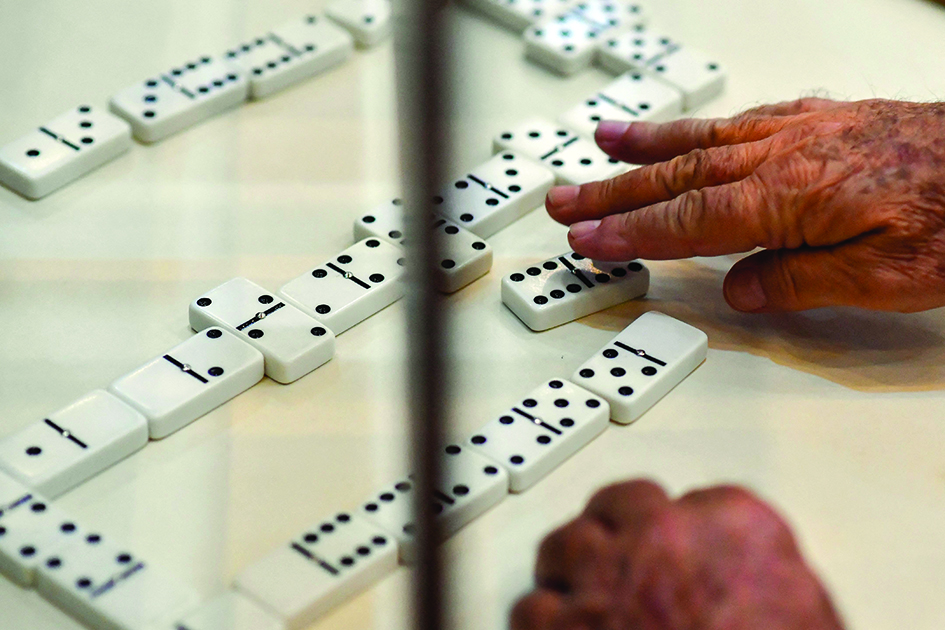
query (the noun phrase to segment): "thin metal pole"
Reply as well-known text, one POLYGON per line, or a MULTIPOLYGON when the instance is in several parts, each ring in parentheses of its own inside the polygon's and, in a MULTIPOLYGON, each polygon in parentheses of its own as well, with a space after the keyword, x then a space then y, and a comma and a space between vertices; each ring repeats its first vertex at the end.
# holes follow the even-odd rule
POLYGON ((432 237, 433 198, 442 179, 440 171, 447 148, 444 131, 445 89, 447 49, 444 42, 443 7, 441 0, 394 0, 395 42, 403 196, 405 201, 408 287, 407 291, 408 381, 412 431, 412 455, 416 501, 414 518, 417 551, 413 582, 412 611, 416 630, 442 630, 446 618, 443 583, 444 568, 438 548, 439 535, 432 498, 440 475, 439 464, 443 433, 446 362, 444 313, 441 299, 434 286, 434 273, 440 260, 438 239, 432 237))

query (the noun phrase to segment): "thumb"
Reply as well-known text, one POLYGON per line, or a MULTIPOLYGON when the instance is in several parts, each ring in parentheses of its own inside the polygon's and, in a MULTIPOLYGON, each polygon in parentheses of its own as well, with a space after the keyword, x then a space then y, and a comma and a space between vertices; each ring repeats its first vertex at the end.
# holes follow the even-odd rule
POLYGON ((763 313, 768 312, 798 311, 828 306, 848 305, 856 302, 856 287, 852 285, 850 270, 834 249, 801 250, 765 250, 749 256, 736 263, 726 276, 723 287, 724 296, 729 305, 738 311, 763 313))

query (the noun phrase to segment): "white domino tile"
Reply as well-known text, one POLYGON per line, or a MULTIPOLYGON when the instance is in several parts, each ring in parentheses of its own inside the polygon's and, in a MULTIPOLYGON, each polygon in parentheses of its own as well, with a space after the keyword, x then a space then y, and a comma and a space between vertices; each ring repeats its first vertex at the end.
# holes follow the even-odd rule
POLYGON ((157 569, 148 561, 136 555, 129 549, 97 533, 86 532, 67 545, 43 556, 43 560, 37 572, 37 589, 40 595, 82 623, 97 630, 148 630, 157 627, 193 608, 200 602, 196 592, 157 569))
POLYGON ((358 46, 368 48, 376 45, 389 38, 391 31, 391 0, 334 0, 326 6, 325 12, 328 17, 351 33, 358 46))
POLYGON ((563 379, 552 379, 534 390, 508 410, 476 431, 467 442, 467 447, 483 454, 509 471, 511 492, 522 492, 547 475, 601 433, 609 424, 609 404, 602 398, 563 379))
POLYGON ((83 176, 127 151, 131 145, 131 129, 126 122, 104 110, 86 105, 80 105, 38 128, 0 148, 0 183, 29 199, 39 199, 83 176))
POLYGON ((204 294, 189 305, 189 318, 191 327, 198 332, 212 326, 219 326, 235 334, 261 352, 264 356, 266 375, 280 383, 291 383, 319 367, 331 359, 335 348, 335 337, 331 330, 299 309, 245 278, 237 277, 204 294))
MULTIPOLYGON (((509 476, 507 471, 490 459, 467 447, 453 444, 445 447, 441 456, 442 478, 440 487, 429 500, 433 501, 443 536, 448 537, 502 500, 509 492, 509 476)), ((360 516, 382 528, 396 538, 402 562, 410 564, 415 560, 416 548, 415 544, 412 508, 415 494, 412 477, 407 476, 365 500, 359 509, 360 516)))
POLYGON ((649 270, 638 261, 626 262, 600 262, 591 260, 573 252, 568 252, 509 274, 503 278, 501 293, 503 302, 522 322, 535 331, 546 330, 645 295, 649 287, 649 270))
POLYGON ((574 0, 465 0, 465 4, 483 13, 499 23, 516 32, 521 32, 530 25, 538 22, 547 16, 557 14, 565 10, 574 4, 574 0))
POLYGON ((278 293, 310 315, 320 321, 337 335, 390 305, 401 298, 403 294, 404 253, 402 249, 380 238, 365 238, 326 262, 284 285, 278 293))
POLYGON ((34 584, 36 571, 42 562, 44 555, 81 536, 82 530, 77 522, 47 499, 32 491, 23 488, 14 496, 0 503, 0 573, 21 586, 30 586, 34 584))
POLYGON ((238 67, 248 77, 249 95, 252 99, 261 99, 340 64, 350 58, 354 46, 352 37, 343 29, 324 17, 312 15, 288 22, 263 36, 234 47, 224 52, 224 58, 238 67))
POLYGON ((510 150, 505 150, 472 170, 467 174, 452 181, 435 200, 435 209, 438 213, 483 238, 488 238, 541 205, 545 196, 554 182, 554 176, 547 168, 510 150))
POLYGON ((662 313, 651 311, 640 316, 593 357, 576 370, 571 381, 599 395, 610 403, 612 420, 622 424, 627 424, 636 420, 684 379, 705 360, 707 352, 707 337, 704 332, 662 313))
POLYGON ((612 34, 600 42, 597 59, 597 64, 615 74, 621 74, 633 70, 641 70, 647 67, 650 63, 679 48, 680 44, 672 38, 666 34, 639 23, 628 30, 612 34))
POLYGON ((235 335, 216 326, 201 332, 117 380, 109 387, 109 391, 139 410, 148 418, 150 439, 160 439, 176 431, 253 386, 264 377, 264 358, 260 352, 235 335))
POLYGON ((285 625, 281 620, 248 597, 235 591, 228 591, 174 619, 169 623, 158 625, 148 630, 285 630, 285 625))
POLYGON ((0 441, 0 467, 26 485, 49 498, 55 498, 145 446, 148 441, 148 422, 140 412, 108 392, 96 390, 43 419, 30 425, 0 441))
POLYGON ((726 78, 726 71, 717 61, 702 52, 686 47, 682 47, 669 54, 665 55, 647 66, 646 71, 682 92, 684 101, 684 110, 693 110, 707 103, 723 92, 726 78))
POLYGON ((579 184, 613 177, 627 171, 629 166, 608 156, 591 141, 579 136, 576 132, 550 120, 535 117, 499 133, 494 139, 493 147, 496 152, 513 151, 539 162, 553 173, 558 184, 579 184))
MULTIPOLYGON (((446 219, 436 217, 430 229, 441 238, 440 243, 442 257, 435 277, 437 289, 445 293, 452 293, 461 289, 489 272, 493 261, 493 252, 491 246, 482 238, 446 219)), ((354 237, 358 240, 371 237, 375 237, 386 240, 396 245, 403 245, 405 238, 405 220, 402 199, 396 198, 374 208, 356 219, 354 225, 354 237)))
POLYGON ((249 82, 245 73, 236 65, 225 59, 206 56, 185 63, 122 90, 111 99, 110 110, 130 123, 135 138, 146 143, 156 142, 243 103, 248 96, 249 82))
POLYGON ((395 539, 387 532, 357 516, 341 513, 314 526, 289 543, 281 546, 242 571, 234 581, 237 589, 279 615, 289 628, 303 628, 342 602, 364 590, 397 568, 397 547, 395 539))
POLYGON ((617 79, 563 114, 558 120, 565 126, 576 131, 588 139, 593 139, 599 122, 604 121, 620 121, 631 122, 642 121, 663 122, 678 118, 682 113, 683 98, 681 92, 661 81, 639 71, 631 71, 617 79))

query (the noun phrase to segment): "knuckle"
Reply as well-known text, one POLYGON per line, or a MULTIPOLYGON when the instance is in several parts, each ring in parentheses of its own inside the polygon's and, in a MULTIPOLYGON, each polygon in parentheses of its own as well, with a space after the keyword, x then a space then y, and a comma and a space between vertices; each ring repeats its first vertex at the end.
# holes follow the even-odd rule
POLYGON ((632 501, 656 495, 665 496, 663 489, 656 483, 647 479, 637 479, 607 486, 596 492, 590 500, 590 504, 607 505, 619 502, 632 501))
POLYGON ((512 630, 537 630, 550 627, 555 612, 547 599, 536 593, 520 599, 514 606, 511 612, 510 618, 512 630))

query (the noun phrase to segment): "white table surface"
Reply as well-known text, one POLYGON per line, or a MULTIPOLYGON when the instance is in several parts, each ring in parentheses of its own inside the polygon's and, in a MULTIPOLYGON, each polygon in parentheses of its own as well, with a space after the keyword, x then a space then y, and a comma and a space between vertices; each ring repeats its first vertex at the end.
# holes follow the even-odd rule
MULTIPOLYGON (((650 296, 544 333, 530 333, 499 302, 499 279, 509 271, 567 249, 563 230, 539 210, 491 239, 496 259, 491 274, 448 299, 455 317, 453 434, 462 437, 545 379, 568 374, 641 312, 656 308, 705 329, 711 340, 707 363, 633 426, 611 428, 525 495, 510 497, 447 543, 456 573, 450 588, 457 629, 503 628, 510 604, 528 588, 537 541, 579 510, 594 489, 610 481, 639 476, 656 478, 675 492, 720 481, 744 484, 773 502, 796 527, 806 551, 828 584, 852 629, 945 628, 945 329, 942 311, 908 316, 832 310, 785 316, 746 316, 729 311, 719 292, 730 258, 653 264, 650 296)), ((42 201, 32 203, 0 188, 0 435, 12 432, 126 372, 188 336, 187 304, 202 292, 240 273, 272 289, 351 244, 352 219, 397 189, 397 169, 392 46, 389 42, 308 83, 231 112, 152 147, 136 145, 131 153, 42 201)), ((402 471, 405 450, 403 304, 397 304, 339 337, 335 360, 299 382, 285 387, 268 380, 165 440, 157 442, 57 500, 78 519, 122 540, 209 597, 223 589, 241 568, 328 513, 351 506, 402 471)), ((846 98, 895 97, 927 100, 945 96, 945 9, 916 0, 651 0, 656 25, 717 57, 730 71, 727 93, 699 114, 728 115, 752 104, 816 93, 846 98)), ((49 0, 0 3, 0 143, 5 143, 78 103, 104 104, 115 90, 195 56, 216 51, 322 5, 298 0, 194 1, 49 0)), ((557 115, 610 79, 596 69, 563 80, 524 60, 519 38, 463 8, 454 8, 458 106, 454 125, 457 169, 487 160, 492 135, 530 114, 557 115)), ((312 627, 402 629, 409 574, 401 570, 312 627)), ((35 594, 0 579, 0 627, 37 630, 80 627, 35 594)))

